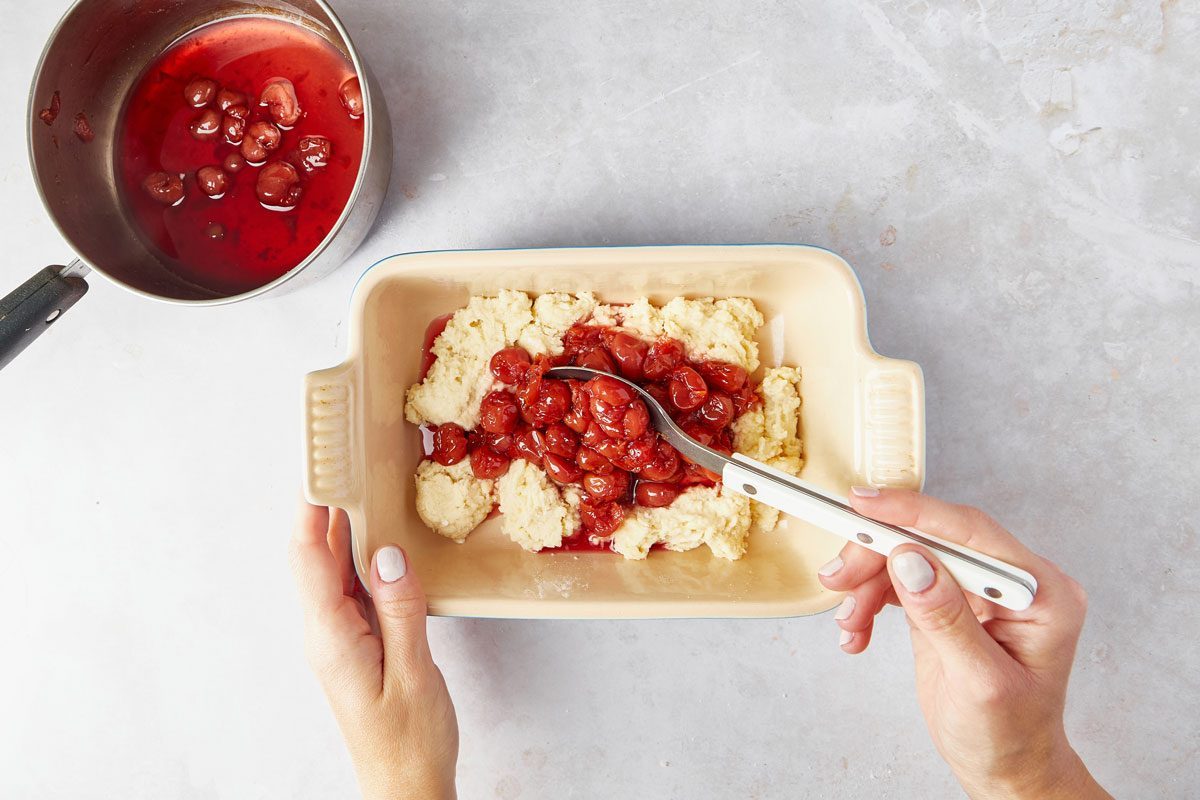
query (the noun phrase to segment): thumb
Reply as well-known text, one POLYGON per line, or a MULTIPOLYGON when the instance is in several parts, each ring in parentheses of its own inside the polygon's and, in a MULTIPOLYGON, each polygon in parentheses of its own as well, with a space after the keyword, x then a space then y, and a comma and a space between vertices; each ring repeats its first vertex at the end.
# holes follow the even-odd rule
POLYGON ((406 686, 432 661, 426 631, 426 597, 416 575, 410 570, 406 554, 400 547, 389 545, 376 550, 370 579, 372 599, 378 621, 383 648, 384 686, 394 681, 406 686))
POLYGON ((946 569, 926 549, 913 545, 904 545, 893 551, 888 559, 888 569, 896 594, 914 629, 914 639, 918 632, 934 651, 947 669, 973 671, 1006 655, 1003 650, 981 625, 960 587, 946 569))

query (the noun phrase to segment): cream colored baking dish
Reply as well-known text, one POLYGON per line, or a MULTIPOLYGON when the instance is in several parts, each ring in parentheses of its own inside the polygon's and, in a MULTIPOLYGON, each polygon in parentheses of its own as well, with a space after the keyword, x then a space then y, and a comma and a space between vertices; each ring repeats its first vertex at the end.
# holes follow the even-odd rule
POLYGON ((366 271, 352 295, 348 357, 341 365, 306 376, 306 493, 310 502, 346 508, 353 526, 355 567, 364 575, 372 553, 387 542, 403 545, 428 594, 430 613, 445 615, 554 618, 759 617, 800 615, 828 610, 839 598, 819 585, 814 572, 843 546, 838 537, 787 517, 773 533, 752 537, 746 557, 736 562, 716 558, 704 547, 685 553, 654 551, 645 561, 627 561, 609 552, 526 553, 500 533, 498 521, 489 519, 460 546, 427 530, 415 512, 413 474, 419 458, 419 436, 403 416, 405 391, 418 377, 424 335, 430 320, 464 306, 470 296, 512 288, 532 293, 592 290, 605 302, 629 302, 644 294, 660 305, 676 296, 744 296, 753 299, 768 320, 760 338, 763 363, 797 365, 803 369, 801 425, 807 459, 802 478, 844 494, 855 483, 920 488, 924 469, 924 406, 922 373, 915 363, 885 358, 874 352, 867 338, 863 294, 850 266, 833 253, 811 246, 745 245, 430 252, 393 256, 366 271))

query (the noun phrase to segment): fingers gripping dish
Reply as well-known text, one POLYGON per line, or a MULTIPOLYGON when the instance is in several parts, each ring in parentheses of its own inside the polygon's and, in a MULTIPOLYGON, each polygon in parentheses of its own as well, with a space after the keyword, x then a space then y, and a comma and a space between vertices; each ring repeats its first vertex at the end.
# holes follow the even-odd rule
POLYGON ((406 419, 423 430, 426 457, 416 471, 416 506, 421 519, 434 531, 460 543, 498 507, 502 531, 524 549, 610 549, 629 559, 645 558, 653 546, 680 551, 707 545, 714 555, 735 560, 745 553, 749 533, 771 531, 779 519, 776 511, 723 489, 718 476, 684 460, 651 429, 644 404, 618 382, 599 378, 585 383, 544 378, 545 371, 558 364, 577 364, 620 374, 642 385, 662 403, 694 438, 726 452, 738 451, 792 474, 798 474, 804 461, 799 432, 800 370, 786 366, 760 368, 756 334, 764 319, 751 300, 743 298, 674 299, 659 308, 644 298, 627 305, 605 305, 590 294, 548 293, 533 299, 521 292, 505 291, 494 297, 475 297, 449 318, 430 346, 428 370, 407 392, 406 419))

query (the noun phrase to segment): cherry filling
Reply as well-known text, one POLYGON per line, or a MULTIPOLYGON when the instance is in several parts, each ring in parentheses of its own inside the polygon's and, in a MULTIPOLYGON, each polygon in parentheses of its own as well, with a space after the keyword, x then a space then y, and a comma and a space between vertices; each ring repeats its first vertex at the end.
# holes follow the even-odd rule
POLYGON ((650 392, 693 439, 726 453, 732 453, 732 421, 760 402, 754 387, 740 365, 716 361, 694 362, 687 359, 682 344, 671 338, 648 343, 626 331, 579 323, 565 332, 563 355, 533 357, 517 346, 495 352, 488 365, 492 375, 503 385, 481 399, 479 427, 468 432, 451 422, 433 428, 432 449, 426 456, 448 467, 468 457, 475 477, 493 479, 502 476, 515 458, 540 465, 551 479, 562 485, 578 485, 582 491, 581 530, 563 545, 569 549, 604 546, 634 505, 653 508, 669 506, 690 485, 715 486, 720 476, 686 460, 653 430, 646 405, 629 386, 602 375, 585 382, 546 377, 552 366, 577 365, 620 374, 650 392))

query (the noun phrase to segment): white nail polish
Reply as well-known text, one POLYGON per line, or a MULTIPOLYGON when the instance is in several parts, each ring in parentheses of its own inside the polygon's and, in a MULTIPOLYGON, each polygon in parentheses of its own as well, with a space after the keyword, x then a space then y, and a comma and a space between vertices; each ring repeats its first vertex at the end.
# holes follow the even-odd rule
POLYGON ((376 552, 376 566, 380 579, 386 583, 392 583, 404 577, 407 571, 407 567, 403 553, 399 547, 393 546, 386 546, 376 552))
POLYGON ((851 486, 851 493, 856 496, 866 498, 877 497, 880 493, 877 488, 869 486, 851 486))
POLYGON ((909 593, 919 593, 929 588, 934 582, 935 574, 930 564, 921 554, 914 551, 908 551, 895 556, 892 560, 892 569, 902 585, 909 593))
POLYGON ((844 648, 854 640, 855 634, 852 632, 842 630, 839 639, 839 646, 844 648))
POLYGON ((854 612, 856 605, 856 601, 854 595, 846 595, 836 611, 834 619, 840 621, 848 619, 854 612))
POLYGON ((824 577, 832 576, 842 568, 844 564, 843 560, 839 557, 835 557, 824 565, 818 569, 818 574, 824 577))

